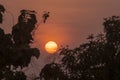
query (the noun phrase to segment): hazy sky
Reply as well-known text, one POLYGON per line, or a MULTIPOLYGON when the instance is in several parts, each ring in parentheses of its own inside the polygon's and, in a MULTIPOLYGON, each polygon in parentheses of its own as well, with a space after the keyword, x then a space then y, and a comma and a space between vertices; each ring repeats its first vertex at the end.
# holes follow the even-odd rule
MULTIPOLYGON (((18 22, 17 21, 17 16, 19 15, 19 11, 22 9, 28 9, 37 11, 37 13, 38 23, 41 19, 41 15, 43 14, 43 11, 49 11, 51 12, 50 17, 47 22, 46 24, 41 24, 38 31, 36 35, 37 36, 37 40, 40 44, 42 47, 47 41, 51 40, 56 41, 60 46, 61 44, 63 45, 78 46, 82 41, 83 43, 88 34, 101 32, 103 28, 102 24, 103 20, 103 18, 108 17, 114 15, 119 15, 120 13, 120 0, 33 0, 35 1, 31 0, 0 0, 0 3, 4 5, 6 9, 7 10, 11 12, 14 16, 14 23, 18 22)), ((6 15, 5 19, 7 23, 3 24, 5 25, 4 29, 5 28, 7 32, 11 30, 11 26, 8 25, 12 25, 11 16, 10 14, 6 13, 6 15), (9 26, 9 28, 7 27, 5 26, 9 26), (9 20, 8 18, 9 16, 9 20)))
MULTIPOLYGON (((50 11, 50 18, 48 19, 46 24, 40 24, 39 29, 38 29, 35 37, 36 39, 37 46, 40 46, 40 49, 43 50, 44 46, 45 43, 50 40, 56 41, 59 45, 67 45, 67 44, 71 46, 79 46, 79 44, 85 41, 87 36, 88 35, 92 33, 95 34, 103 31, 103 25, 102 27, 103 19, 103 18, 112 16, 113 15, 119 15, 120 17, 120 0, 33 0, 0 0, 0 3, 4 5, 7 11, 10 11, 14 16, 14 24, 16 24, 18 15, 21 14, 18 12, 22 9, 26 9, 35 10, 37 13, 38 22, 42 21, 41 20, 41 17, 43 13, 43 11, 50 11)), ((6 31, 6 32, 10 32, 13 24, 12 23, 12 18, 10 14, 8 13, 6 13, 4 18, 4 22, 3 27, 6 31)))

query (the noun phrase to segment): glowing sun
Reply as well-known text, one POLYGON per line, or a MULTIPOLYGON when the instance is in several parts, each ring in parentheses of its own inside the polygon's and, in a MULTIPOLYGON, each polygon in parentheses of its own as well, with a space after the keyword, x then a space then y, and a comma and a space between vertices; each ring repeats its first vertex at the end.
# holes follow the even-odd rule
POLYGON ((54 41, 50 41, 45 44, 45 49, 48 53, 53 54, 57 51, 58 46, 54 41))

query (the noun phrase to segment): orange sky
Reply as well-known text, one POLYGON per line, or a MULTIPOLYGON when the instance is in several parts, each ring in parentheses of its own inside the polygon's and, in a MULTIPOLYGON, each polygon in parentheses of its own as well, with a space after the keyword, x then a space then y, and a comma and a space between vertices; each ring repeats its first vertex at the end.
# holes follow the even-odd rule
MULTIPOLYGON (((79 46, 79 44, 85 41, 87 36, 88 35, 92 33, 97 33, 102 32, 103 28, 102 24, 103 20, 104 17, 108 17, 113 15, 117 15, 120 13, 120 9, 119 4, 120 6, 120 1, 118 0, 89 0, 91 1, 85 0, 45 0, 34 0, 36 1, 28 0, 9 0, 11 1, 5 0, 0 0, 0 3, 4 5, 7 11, 10 11, 14 16, 14 24, 16 24, 18 15, 19 15, 19 11, 22 9, 28 9, 37 11, 37 13, 38 23, 41 19, 41 18, 43 11, 50 11, 50 17, 47 22, 46 24, 41 24, 38 31, 37 32, 36 37, 37 41, 41 47, 42 48, 43 48, 45 43, 50 40, 56 41, 59 45, 69 45, 72 47, 79 46)), ((6 32, 10 32, 13 24, 12 23, 12 16, 8 13, 6 13, 4 17, 4 19, 3 28, 4 28, 6 32)))
MULTIPOLYGON (((92 33, 95 34, 103 31, 103 25, 102 27, 103 18, 108 17, 114 15, 120 15, 120 0, 33 0, 0 0, 0 4, 2 4, 5 6, 6 10, 11 12, 14 16, 14 24, 16 24, 18 15, 19 15, 19 11, 22 9, 26 9, 35 10, 37 13, 38 22, 39 20, 40 22, 43 11, 50 11, 50 18, 48 19, 46 24, 41 24, 39 27, 35 36, 36 38, 36 45, 41 47, 40 48, 42 51, 44 48, 45 43, 50 40, 56 41, 59 45, 70 45, 71 47, 74 46, 79 46, 79 44, 85 41, 87 36, 87 35, 92 33)), ((10 32, 13 24, 12 23, 12 16, 8 13, 7 12, 4 16, 4 21, 3 25, 2 25, 6 32, 6 33, 10 32)))
MULTIPOLYGON (((46 10, 51 12, 51 16, 50 17, 45 25, 40 26, 40 28, 37 37, 38 35, 40 39, 40 43, 46 42, 46 41, 50 40, 54 40, 59 43, 72 46, 78 46, 82 41, 83 43, 88 34, 93 33, 97 33, 101 31, 102 31, 103 27, 102 26, 103 18, 106 17, 113 15, 116 15, 120 13, 120 9, 119 4, 120 6, 120 1, 118 0, 79 0, 33 0, 35 1, 29 0, 9 0, 11 1, 5 0, 0 0, 0 3, 4 5, 8 11, 12 12, 12 13, 14 16, 14 23, 16 23, 17 19, 18 14, 19 16, 19 11, 22 9, 27 9, 36 10, 37 12, 38 22, 41 18, 41 16, 42 12, 46 10)), ((7 23, 5 23, 5 26, 9 26, 9 29, 8 27, 4 27, 6 30, 6 32, 9 32, 11 28, 12 22, 10 22, 11 18, 11 15, 7 13, 5 19, 7 23)))

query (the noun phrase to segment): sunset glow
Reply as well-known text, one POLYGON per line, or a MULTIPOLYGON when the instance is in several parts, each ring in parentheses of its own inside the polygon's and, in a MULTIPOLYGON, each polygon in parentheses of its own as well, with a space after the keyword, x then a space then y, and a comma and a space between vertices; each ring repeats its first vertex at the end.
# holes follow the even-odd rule
POLYGON ((0 0, 0 80, 69 80, 81 80, 85 79, 86 80, 119 80, 120 78, 120 20, 120 0, 33 0, 0 0))

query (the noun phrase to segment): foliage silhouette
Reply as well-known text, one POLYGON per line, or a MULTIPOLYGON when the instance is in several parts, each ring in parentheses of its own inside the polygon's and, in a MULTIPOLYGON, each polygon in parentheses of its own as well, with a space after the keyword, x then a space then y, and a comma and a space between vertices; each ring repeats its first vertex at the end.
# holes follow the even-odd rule
MULTIPOLYGON (((38 49, 36 48, 32 48, 28 45, 31 43, 32 43, 33 39, 31 33, 34 29, 37 22, 36 18, 35 11, 27 10, 21 10, 21 13, 19 17, 18 18, 18 22, 14 27, 13 25, 12 34, 6 34, 3 32, 5 31, 0 28, 0 80, 4 78, 6 80, 26 80, 26 76, 25 76, 24 72, 15 70, 19 67, 21 67, 22 70, 23 67, 27 67, 30 62, 32 56, 36 56, 34 57, 39 58, 39 56, 40 54, 38 49)), ((2 18, 3 15, 1 14, 5 11, 5 7, 4 9, 3 5, 0 5, 0 21, 1 19, 0 23, 2 23, 3 19, 2 18)))
POLYGON ((56 63, 49 63, 51 64, 46 64, 42 70, 41 71, 40 76, 40 80, 66 80, 66 78, 60 67, 60 65, 56 63))
POLYGON ((3 15, 1 14, 5 12, 5 10, 4 6, 0 4, 0 23, 2 23, 3 19, 3 15))
POLYGON ((50 15, 49 16, 50 12, 45 12, 42 17, 43 17, 43 21, 45 24, 47 19, 50 15))
POLYGON ((60 55, 61 55, 65 56, 62 59, 62 65, 64 66, 65 72, 66 73, 67 73, 70 80, 94 80, 94 77, 92 77, 96 75, 95 71, 97 70, 101 70, 98 68, 104 67, 101 65, 104 65, 103 58, 105 58, 101 55, 103 55, 104 48, 103 50, 104 45, 103 41, 99 39, 95 39, 95 41, 91 36, 90 40, 89 42, 84 44, 80 45, 80 47, 74 49, 64 48, 61 49, 60 55), (92 38, 92 41, 91 39, 92 38), (97 67, 98 66, 100 67, 97 67))
POLYGON ((104 34, 100 34, 96 37, 95 37, 92 35, 91 35, 88 37, 89 41, 87 43, 80 45, 81 46, 72 50, 64 48, 62 50, 60 53, 61 55, 65 55, 64 56, 62 59, 62 65, 64 65, 66 70, 67 72, 68 70, 67 74, 69 74, 70 79, 75 80, 109 80, 119 80, 120 78, 120 66, 119 62, 120 58, 119 56, 120 52, 119 48, 120 44, 120 29, 119 31, 120 25, 120 17, 118 16, 113 16, 109 18, 106 18, 103 24, 104 25, 105 35, 104 34))
POLYGON ((108 72, 107 70, 108 75, 108 79, 111 80, 119 80, 120 78, 120 63, 119 65, 120 61, 120 55, 119 57, 120 53, 120 16, 111 16, 113 17, 105 18, 105 22, 102 24, 106 27, 104 27, 105 31, 106 34, 105 34, 107 42, 105 50, 107 51, 105 51, 107 56, 108 56, 106 61, 106 65, 108 72))

